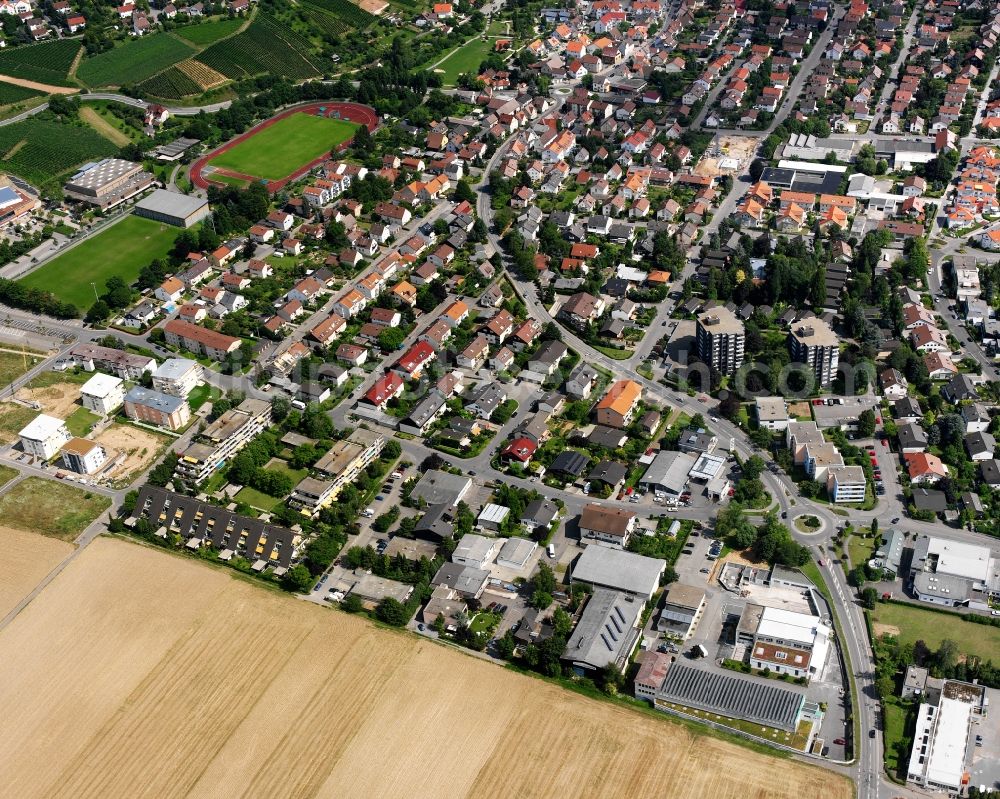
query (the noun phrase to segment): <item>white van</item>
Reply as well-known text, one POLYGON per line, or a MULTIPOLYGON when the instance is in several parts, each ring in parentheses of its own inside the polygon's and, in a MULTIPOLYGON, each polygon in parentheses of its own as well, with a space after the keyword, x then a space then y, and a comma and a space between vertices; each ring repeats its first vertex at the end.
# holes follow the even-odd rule
POLYGON ((547 553, 549 558, 554 559, 556 555, 555 554, 555 550, 554 545, 550 543, 547 548, 547 553))

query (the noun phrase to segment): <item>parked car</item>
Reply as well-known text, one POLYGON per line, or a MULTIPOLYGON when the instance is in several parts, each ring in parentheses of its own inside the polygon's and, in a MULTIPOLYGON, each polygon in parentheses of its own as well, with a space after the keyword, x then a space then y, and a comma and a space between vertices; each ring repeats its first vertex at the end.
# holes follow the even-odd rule
POLYGON ((840 745, 841 746, 846 745, 846 740, 843 738, 837 738, 832 742, 836 745, 840 745))

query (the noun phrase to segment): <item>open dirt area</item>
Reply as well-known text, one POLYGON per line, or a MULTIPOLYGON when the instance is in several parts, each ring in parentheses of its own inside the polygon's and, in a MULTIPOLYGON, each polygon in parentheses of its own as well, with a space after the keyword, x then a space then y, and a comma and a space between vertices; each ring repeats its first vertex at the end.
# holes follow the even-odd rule
POLYGON ((873 631, 876 638, 886 635, 894 637, 898 637, 900 634, 900 630, 898 626, 883 623, 873 622, 873 631))
POLYGON ((0 525, 0 547, 4 553, 4 566, 0 571, 0 617, 4 616, 26 595, 60 562, 73 551, 71 544, 49 537, 0 525))
POLYGON ((0 81, 11 84, 40 91, 46 94, 74 94, 80 91, 78 88, 58 86, 51 85, 30 80, 6 75, 0 75, 0 81))
POLYGON ((80 384, 69 382, 64 383, 60 382, 42 387, 20 389, 15 395, 17 399, 27 402, 38 402, 42 407, 42 412, 63 419, 67 417, 80 406, 80 384))
POLYGON ((697 737, 668 721, 589 699, 402 632, 379 629, 365 620, 262 589, 200 563, 120 540, 97 539, 0 634, 0 701, 0 785, 17 797, 321 797, 638 796, 676 797, 849 799, 851 783, 826 771, 762 755, 710 738, 697 737))
POLYGON ((715 139, 693 170, 695 174, 714 177, 726 174, 734 174, 740 171, 752 157, 760 142, 758 138, 728 135, 719 137, 719 146, 721 153, 716 154, 714 150, 715 144, 715 139))
POLYGON ((108 460, 112 460, 120 453, 125 453, 125 460, 104 475, 117 480, 126 480, 150 467, 173 439, 130 425, 113 423, 95 436, 94 440, 104 446, 108 453, 108 460))

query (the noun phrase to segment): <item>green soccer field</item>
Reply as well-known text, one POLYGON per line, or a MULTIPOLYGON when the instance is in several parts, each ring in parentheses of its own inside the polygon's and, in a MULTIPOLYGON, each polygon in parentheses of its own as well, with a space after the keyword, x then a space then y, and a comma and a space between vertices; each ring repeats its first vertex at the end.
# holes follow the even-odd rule
POLYGON ((99 295, 104 293, 106 280, 116 274, 130 284, 135 281, 141 269, 153 260, 167 255, 181 229, 137 216, 128 216, 45 264, 19 281, 23 285, 48 291, 65 301, 74 303, 82 313, 95 302, 94 284, 99 295))
POLYGON ((288 176, 301 167, 351 138, 359 125, 345 120, 326 118, 303 113, 298 113, 280 120, 211 160, 208 165, 270 180, 279 180, 288 176))

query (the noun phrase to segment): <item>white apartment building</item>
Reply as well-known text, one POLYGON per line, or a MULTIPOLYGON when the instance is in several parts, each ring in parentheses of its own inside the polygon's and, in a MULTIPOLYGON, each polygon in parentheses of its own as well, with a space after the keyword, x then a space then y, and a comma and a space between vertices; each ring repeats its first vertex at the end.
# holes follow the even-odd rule
POLYGON ((153 388, 162 393, 178 397, 187 398, 203 377, 202 365, 195 361, 184 358, 173 358, 166 361, 158 367, 152 376, 153 388))
POLYGON ((46 461, 54 457, 59 451, 72 437, 63 420, 45 414, 41 414, 20 431, 19 436, 22 448, 26 453, 46 461))

